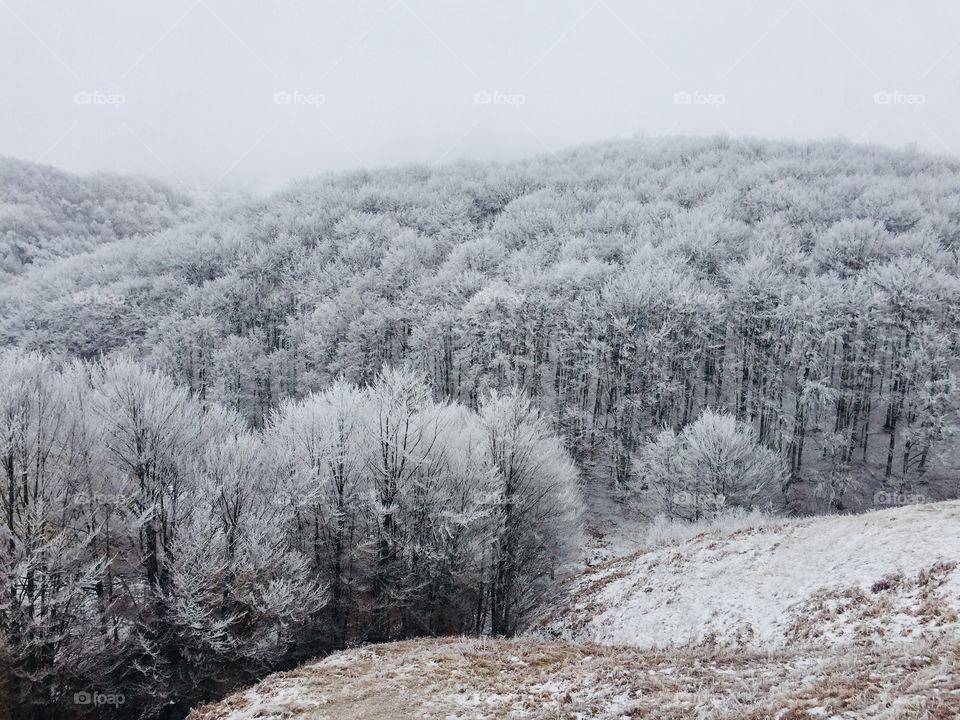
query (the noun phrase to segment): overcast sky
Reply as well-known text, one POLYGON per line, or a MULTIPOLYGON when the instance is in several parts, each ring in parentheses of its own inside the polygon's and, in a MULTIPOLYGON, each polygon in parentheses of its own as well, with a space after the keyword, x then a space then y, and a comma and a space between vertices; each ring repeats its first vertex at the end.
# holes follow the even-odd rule
POLYGON ((960 1, 796 0, 739 2, 656 0, 514 0, 470 2, 423 0, 313 2, 285 0, 113 0, 0 0, 0 154, 51 164, 75 172, 103 170, 144 173, 199 190, 240 184, 264 191, 314 172, 416 162, 438 163, 459 159, 512 159, 593 141, 645 135, 748 135, 800 139, 844 136, 856 142, 876 142, 960 155, 960 1))

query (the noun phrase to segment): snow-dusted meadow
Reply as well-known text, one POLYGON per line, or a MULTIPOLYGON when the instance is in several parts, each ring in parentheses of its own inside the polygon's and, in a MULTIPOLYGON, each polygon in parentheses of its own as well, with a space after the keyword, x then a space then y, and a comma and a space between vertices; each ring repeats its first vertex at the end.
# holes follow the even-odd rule
POLYGON ((385 720, 402 717, 442 720, 555 720, 654 718, 666 720, 756 720, 798 718, 813 720, 909 720, 920 717, 953 720, 959 709, 955 642, 916 643, 891 649, 843 653, 798 650, 757 652, 711 648, 650 651, 590 644, 453 638, 402 642, 343 652, 329 659, 265 681, 218 704, 194 710, 188 720, 385 720))
POLYGON ((348 650, 269 679, 220 702, 194 711, 189 720, 315 719, 412 717, 433 718, 650 718, 718 720, 749 718, 829 718, 836 720, 956 718, 960 705, 960 504, 954 502, 898 508, 864 515, 787 521, 744 515, 731 521, 702 525, 695 534, 659 531, 647 539, 647 549, 573 577, 556 600, 544 610, 545 621, 522 639, 512 641, 466 638, 403 642, 348 650))
POLYGON ((666 648, 711 643, 762 649, 814 644, 826 648, 836 645, 890 644, 942 635, 960 636, 960 503, 919 504, 858 515, 782 520, 747 515, 714 528, 703 526, 691 537, 672 539, 662 533, 651 538, 649 547, 587 570, 566 581, 561 601, 546 612, 536 631, 548 637, 608 644, 666 648))

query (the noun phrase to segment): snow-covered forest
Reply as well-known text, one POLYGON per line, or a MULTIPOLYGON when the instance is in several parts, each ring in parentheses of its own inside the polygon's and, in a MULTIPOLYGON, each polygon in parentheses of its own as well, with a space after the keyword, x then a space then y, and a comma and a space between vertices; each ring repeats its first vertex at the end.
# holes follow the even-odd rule
MULTIPOLYGON (((957 490, 937 483, 959 459, 946 457, 953 407, 960 240, 960 163, 952 159, 837 143, 803 145, 721 139, 610 143, 512 165, 461 164, 336 175, 302 183, 266 200, 194 202, 189 218, 157 232, 156 223, 173 221, 169 193, 135 212, 136 187, 117 200, 143 227, 97 249, 27 265, 0 292, 2 342, 57 357, 92 359, 120 352, 163 372, 206 406, 217 402, 261 429, 279 404, 325 388, 337 379, 368 386, 384 366, 406 366, 423 376, 436 400, 452 400, 475 409, 486 391, 522 389, 544 412, 591 487, 642 488, 644 447, 665 427, 680 431, 708 408, 731 414, 787 463, 775 501, 792 512, 866 507, 880 488, 948 497, 957 490)), ((40 229, 20 221, 19 204, 5 204, 5 257, 29 257, 67 231, 66 221, 54 218, 40 229)))
POLYGON ((194 704, 272 671, 353 643, 445 634, 513 634, 523 627, 589 533, 614 516, 637 521, 663 514, 692 522, 738 507, 801 517, 958 496, 956 362, 960 320, 960 160, 840 142, 804 144, 720 138, 643 140, 595 145, 513 164, 419 166, 321 176, 269 197, 181 195, 154 181, 104 176, 81 178, 13 161, 0 162, 0 429, 0 661, 10 669, 0 694, 38 712, 80 688, 110 687, 130 715, 180 717, 194 704))
POLYGON ((10 277, 54 259, 87 252, 98 246, 112 241, 169 227, 186 218, 191 204, 189 197, 149 178, 127 177, 106 173, 85 177, 67 174, 46 166, 10 159, 0 159, 0 280, 9 281, 10 277))
POLYGON ((191 702, 280 666, 357 641, 455 633, 511 634, 531 609, 574 535, 580 507, 576 471, 545 421, 521 393, 487 395, 478 410, 431 399, 429 388, 410 372, 386 370, 363 390, 341 381, 321 392, 277 407, 262 432, 253 432, 235 411, 202 402, 161 374, 123 358, 93 364, 76 361, 60 368, 41 355, 10 351, 0 356, 0 401, 3 412, 3 551, 0 562, 5 594, 0 610, 13 696, 25 707, 34 701, 41 718, 57 696, 73 687, 109 687, 125 697, 125 710, 156 714, 173 702, 183 715, 191 702))

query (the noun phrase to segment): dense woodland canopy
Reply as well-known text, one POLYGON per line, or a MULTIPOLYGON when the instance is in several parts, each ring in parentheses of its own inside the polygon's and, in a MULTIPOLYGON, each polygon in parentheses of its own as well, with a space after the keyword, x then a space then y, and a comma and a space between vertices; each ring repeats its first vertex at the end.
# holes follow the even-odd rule
POLYGON ((679 432, 708 408, 731 413, 789 465, 779 501, 792 512, 861 508, 880 490, 925 490, 932 498, 955 494, 958 459, 946 456, 955 418, 954 370, 959 322, 960 162, 921 154, 834 143, 799 144, 721 139, 607 143, 512 165, 458 164, 435 169, 423 166, 320 177, 261 201, 221 202, 166 230, 110 243, 30 270, 0 290, 1 341, 54 356, 92 358, 121 351, 163 371, 204 403, 220 402, 259 429, 278 404, 326 388, 337 378, 367 386, 384 365, 408 365, 426 376, 434 396, 476 407, 486 390, 521 388, 548 415, 592 487, 642 488, 639 454, 665 426, 679 432))
POLYGON ((149 178, 127 177, 103 173, 84 178, 67 174, 49 167, 8 159, 0 158, 0 281, 8 281, 11 277, 51 260, 89 251, 98 246, 123 238, 149 234, 182 221, 188 216, 192 203, 189 197, 149 178))
POLYGON ((128 697, 130 713, 176 716, 183 704, 303 657, 356 641, 456 632, 514 633, 521 626, 576 542, 578 520, 602 526, 597 508, 639 518, 664 513, 693 521, 731 506, 765 506, 786 514, 853 511, 902 497, 944 498, 958 495, 956 362, 960 327, 960 161, 844 143, 793 144, 719 138, 648 140, 598 145, 520 163, 422 166, 320 177, 268 198, 189 199, 148 181, 68 176, 7 161, 0 168, 0 227, 4 232, 0 303, 0 503, 2 656, 15 670, 7 694, 45 704, 82 688, 110 687, 128 697))

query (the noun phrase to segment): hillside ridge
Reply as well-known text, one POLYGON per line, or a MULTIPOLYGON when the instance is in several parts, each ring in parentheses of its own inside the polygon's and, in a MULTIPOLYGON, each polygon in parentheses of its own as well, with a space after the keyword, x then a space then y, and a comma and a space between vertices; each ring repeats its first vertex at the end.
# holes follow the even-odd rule
POLYGON ((549 610, 537 631, 558 638, 645 647, 696 644, 708 639, 724 644, 779 647, 812 641, 841 644, 904 640, 957 630, 960 597, 960 501, 951 501, 884 509, 863 514, 780 520, 728 532, 717 530, 675 540, 589 568, 567 581, 558 604, 549 610))

